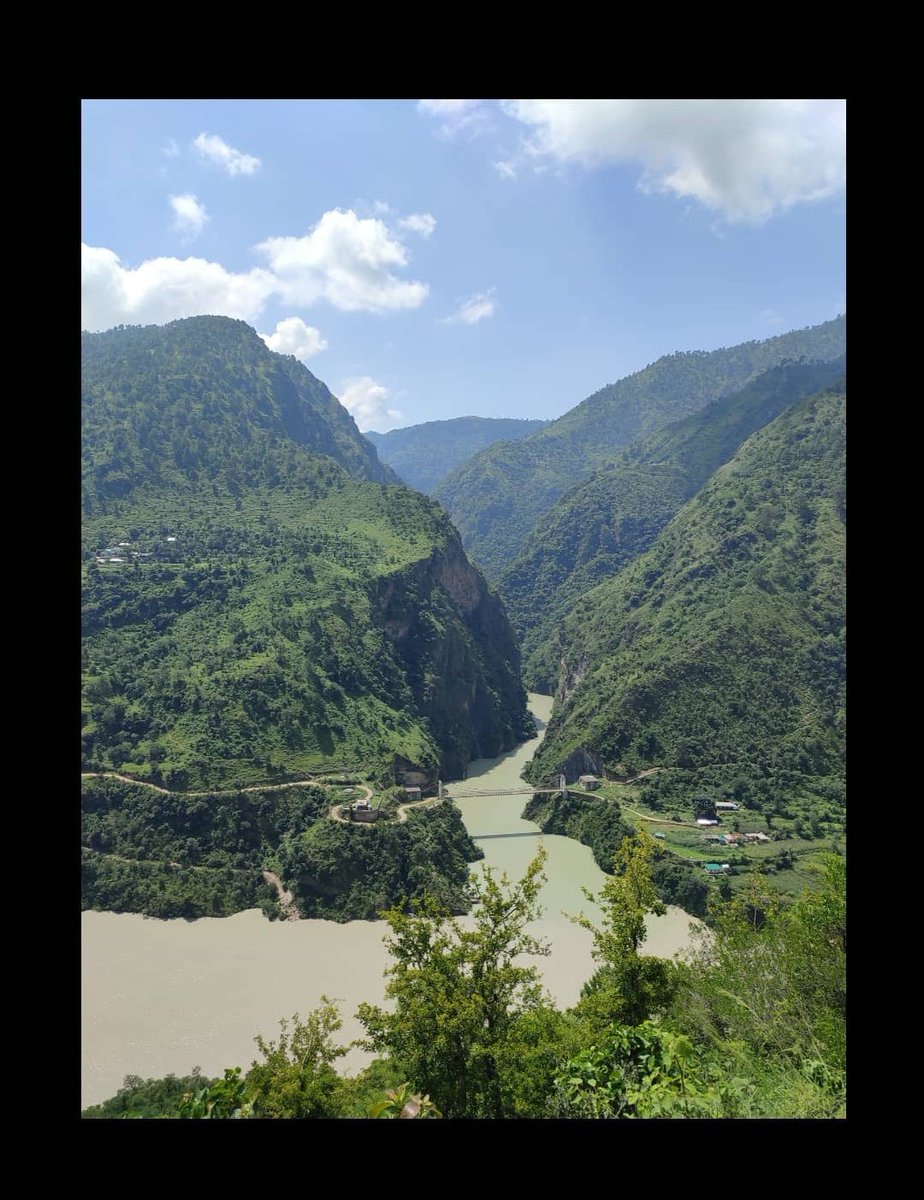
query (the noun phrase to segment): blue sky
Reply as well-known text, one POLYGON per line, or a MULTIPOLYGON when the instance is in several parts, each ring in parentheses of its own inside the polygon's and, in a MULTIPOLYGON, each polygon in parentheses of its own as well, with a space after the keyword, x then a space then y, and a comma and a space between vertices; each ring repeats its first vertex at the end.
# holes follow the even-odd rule
POLYGON ((845 310, 845 107, 843 101, 84 101, 82 114, 84 329, 157 323, 205 312, 243 318, 281 352, 295 354, 345 402, 361 428, 379 430, 462 415, 553 418, 600 388, 675 350, 712 349, 825 321, 845 310))

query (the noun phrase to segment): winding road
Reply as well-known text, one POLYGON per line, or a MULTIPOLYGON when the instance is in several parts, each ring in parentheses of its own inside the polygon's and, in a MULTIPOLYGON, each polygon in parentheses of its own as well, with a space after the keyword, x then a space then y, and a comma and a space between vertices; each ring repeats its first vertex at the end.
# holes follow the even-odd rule
MULTIPOLYGON (((228 790, 173 792, 154 784, 114 772, 81 772, 81 778, 112 778, 126 783, 148 788, 160 794, 176 796, 226 796, 262 791, 277 791, 291 788, 313 786, 331 786, 316 778, 273 785, 260 785, 228 790)), ((280 907, 288 921, 298 921, 301 917, 292 892, 286 889, 278 875, 268 870, 262 870, 263 879, 275 887, 280 907)), ((397 820, 401 823, 406 822, 408 810, 415 807, 429 806, 440 802, 439 798, 430 798, 401 805, 396 810, 397 820)), ((340 813, 342 802, 329 808, 329 818, 338 822, 363 827, 374 828, 374 823, 351 822, 340 813)), ((147 865, 156 865, 153 860, 136 860, 95 850, 89 847, 81 847, 93 853, 127 862, 138 862, 147 865)), ((356 785, 364 792, 367 803, 371 802, 374 790, 366 785, 356 785)), ((203 870, 207 868, 169 862, 170 866, 180 869, 203 870)))

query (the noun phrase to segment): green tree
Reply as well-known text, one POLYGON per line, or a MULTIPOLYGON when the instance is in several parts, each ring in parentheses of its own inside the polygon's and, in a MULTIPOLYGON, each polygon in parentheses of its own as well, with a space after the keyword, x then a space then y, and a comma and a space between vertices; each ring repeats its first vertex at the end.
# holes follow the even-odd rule
POLYGON ((269 1119, 330 1117, 341 1115, 337 1095, 341 1082, 332 1064, 347 1051, 333 1043, 333 1036, 343 1025, 336 1006, 322 996, 322 1005, 303 1020, 295 1013, 290 1024, 284 1017, 280 1022, 279 1042, 268 1041, 259 1034, 255 1039, 265 1061, 253 1064, 246 1078, 256 1116, 269 1119))
POLYGON ((215 1081, 212 1085, 195 1092, 188 1092, 184 1094, 179 1110, 180 1119, 245 1119, 252 1116, 253 1106, 247 1094, 245 1082, 241 1078, 241 1067, 226 1068, 223 1079, 215 1081))
POLYGON ((502 1117, 511 1115, 501 1063, 504 1047, 514 1035, 519 1016, 536 1010, 544 1003, 537 967, 519 964, 520 956, 547 954, 547 948, 525 931, 528 922, 537 917, 545 853, 540 851, 519 883, 511 885, 504 875, 499 882, 487 868, 478 892, 473 929, 465 929, 433 900, 424 901, 414 915, 397 909, 384 913, 393 935, 387 942, 393 958, 385 995, 396 1002, 392 1011, 363 1003, 358 1015, 367 1032, 369 1049, 389 1052, 416 1089, 431 1096, 444 1117, 502 1117))
MULTIPOLYGON (((816 890, 807 890, 786 909, 780 907, 759 874, 749 879, 745 889, 717 914, 713 930, 702 932, 672 1012, 672 1020, 694 1040, 742 1055, 753 1078, 764 1078, 770 1066, 781 1076, 788 1071, 791 1104, 810 1086, 805 1115, 839 1116, 845 1103, 846 1013, 846 863, 832 854, 824 863, 822 886, 816 890)), ((771 1115, 803 1115, 791 1110, 771 1115)))
POLYGON ((614 1025, 600 1046, 594 1046, 566 1062, 555 1079, 559 1115, 580 1118, 682 1117, 707 1117, 720 1115, 724 1088, 696 1060, 695 1048, 687 1037, 664 1030, 654 1023, 647 1021, 638 1026, 614 1025))
POLYGON ((646 914, 663 915, 666 911, 652 879, 651 862, 658 850, 655 840, 642 829, 623 841, 613 860, 613 875, 608 877, 597 897, 585 889, 588 900, 601 904, 604 913, 601 926, 597 926, 583 914, 571 919, 592 933, 594 941, 592 954, 602 965, 584 988, 577 1012, 597 1030, 616 1022, 635 1026, 669 1003, 675 988, 673 964, 663 959, 639 955, 647 935, 646 914))

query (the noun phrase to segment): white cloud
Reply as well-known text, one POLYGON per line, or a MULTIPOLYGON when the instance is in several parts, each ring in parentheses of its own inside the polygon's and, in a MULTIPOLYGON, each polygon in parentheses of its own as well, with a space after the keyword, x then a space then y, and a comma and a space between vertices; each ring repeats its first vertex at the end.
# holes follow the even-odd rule
POLYGON ((665 192, 693 198, 729 220, 757 224, 795 204, 829 197, 845 186, 845 102, 838 100, 662 100, 551 101, 529 100, 504 103, 503 110, 532 130, 521 151, 534 161, 576 162, 588 167, 624 161, 640 161, 644 170, 638 185, 644 192, 665 192))
MULTIPOLYGON (((157 257, 132 268, 123 265, 115 251, 102 247, 83 246, 83 329, 100 330, 122 323, 161 323, 187 316, 209 314, 226 315, 253 322, 262 312, 269 297, 278 297, 284 304, 307 308, 323 298, 342 311, 386 312, 420 307, 430 292, 427 283, 399 278, 392 270, 406 265, 409 257, 403 244, 379 219, 360 219, 351 211, 332 210, 325 213, 306 237, 272 237, 255 248, 267 256, 270 269, 255 268, 247 272, 231 272, 220 264, 199 258, 157 257)), ((170 198, 179 228, 192 234, 200 229, 208 215, 193 195, 170 198)), ((425 214, 413 214, 426 227, 425 214)))
POLYGON ((387 202, 378 199, 373 202, 373 210, 376 215, 387 215, 394 211, 387 202))
POLYGON ((174 219, 171 228, 186 240, 191 241, 200 233, 209 219, 205 206, 199 202, 195 194, 169 195, 168 200, 174 214, 174 219))
POLYGON ((469 325, 473 325, 493 315, 495 311, 496 305, 493 295, 496 289, 492 288, 486 291, 477 293, 465 300, 452 316, 442 319, 441 323, 448 324, 463 323, 469 325))
POLYGON ((415 308, 422 304, 430 289, 424 282, 400 280, 389 269, 406 266, 408 259, 406 249, 378 218, 359 219, 353 211, 336 209, 324 213, 310 233, 302 237, 273 237, 259 244, 256 249, 265 254, 278 281, 280 293, 287 304, 308 306, 323 297, 340 310, 381 312, 391 310, 415 308))
POLYGON ((180 149, 176 140, 172 137, 167 139, 167 141, 162 148, 162 153, 165 157, 172 158, 178 157, 180 153, 180 149))
POLYGON ((198 258, 181 259, 164 257, 147 260, 135 268, 123 268, 117 255, 110 249, 83 245, 82 250, 82 328, 89 331, 104 330, 118 324, 160 324, 183 317, 209 314, 224 315, 253 322, 260 315, 268 298, 278 289, 273 274, 260 268, 246 273, 229 272, 219 264, 198 258))
POLYGON ((517 174, 517 167, 515 162, 511 160, 499 160, 492 163, 498 174, 505 178, 516 178, 517 174))
POLYGON ((418 111, 439 121, 438 130, 441 137, 450 140, 461 134, 471 137, 494 128, 485 101, 474 99, 462 99, 460 100, 420 100, 417 105, 418 111))
POLYGON ((345 381, 342 386, 339 399, 353 417, 362 432, 373 429, 377 432, 386 432, 405 419, 400 411, 388 407, 389 390, 368 376, 345 381))
POLYGON ((274 333, 270 334, 260 333, 259 335, 270 349, 281 354, 292 355, 303 362, 326 349, 328 344, 318 329, 308 325, 298 317, 291 317, 278 321, 274 333))
POLYGON ((193 146, 201 157, 221 167, 231 176, 254 174, 261 167, 261 160, 254 156, 243 153, 227 144, 220 136, 202 132, 193 140, 193 146))
POLYGON ((448 100, 432 99, 421 99, 418 103, 418 110, 428 115, 446 118, 458 118, 470 112, 483 102, 477 99, 452 99, 448 100))
POLYGON ((437 223, 435 218, 429 213, 412 213, 398 221, 399 227, 419 234, 425 238, 429 238, 435 229, 437 223))

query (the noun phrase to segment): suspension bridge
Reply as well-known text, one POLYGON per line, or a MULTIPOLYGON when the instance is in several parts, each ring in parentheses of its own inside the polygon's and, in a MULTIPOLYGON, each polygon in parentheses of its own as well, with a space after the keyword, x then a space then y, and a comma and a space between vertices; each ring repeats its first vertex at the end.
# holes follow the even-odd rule
POLYGON ((455 800, 482 797, 545 794, 560 794, 564 796, 568 790, 564 775, 560 775, 558 787, 541 787, 523 786, 512 788, 494 788, 479 789, 459 788, 454 785, 448 785, 438 782, 438 798, 455 800))

